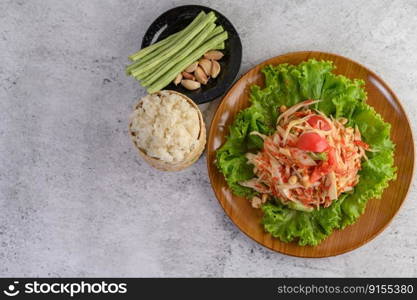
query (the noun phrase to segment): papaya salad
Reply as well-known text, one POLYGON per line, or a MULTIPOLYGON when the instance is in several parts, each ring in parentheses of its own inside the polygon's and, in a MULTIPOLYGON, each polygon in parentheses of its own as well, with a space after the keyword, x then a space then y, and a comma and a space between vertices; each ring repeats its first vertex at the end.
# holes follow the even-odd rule
POLYGON ((261 196, 254 196, 251 201, 253 207, 258 208, 270 197, 277 197, 282 203, 301 210, 310 210, 322 207, 327 207, 343 193, 352 191, 354 186, 359 182, 358 172, 361 168, 361 159, 367 159, 366 152, 370 150, 368 144, 362 141, 359 129, 346 126, 348 120, 342 117, 337 119, 326 116, 318 110, 311 109, 312 104, 317 104, 320 100, 307 100, 288 108, 284 105, 279 108, 281 113, 276 121, 276 130, 274 134, 267 136, 256 131, 252 131, 249 135, 256 135, 263 139, 263 148, 256 153, 246 152, 246 157, 249 163, 253 165, 254 178, 239 183, 243 186, 251 188, 258 192, 261 196))
POLYGON ((390 126, 367 102, 367 94, 364 81, 334 73, 335 66, 332 61, 310 59, 295 65, 286 63, 266 66, 262 69, 264 85, 251 85, 249 93, 250 105, 238 112, 229 128, 225 142, 216 151, 216 165, 223 175, 228 187, 233 194, 248 199, 248 204, 262 211, 261 222, 266 232, 284 242, 296 242, 300 245, 318 245, 336 229, 342 229, 356 222, 364 212, 369 199, 379 199, 391 181, 397 177, 394 156, 395 145, 390 137, 390 126))

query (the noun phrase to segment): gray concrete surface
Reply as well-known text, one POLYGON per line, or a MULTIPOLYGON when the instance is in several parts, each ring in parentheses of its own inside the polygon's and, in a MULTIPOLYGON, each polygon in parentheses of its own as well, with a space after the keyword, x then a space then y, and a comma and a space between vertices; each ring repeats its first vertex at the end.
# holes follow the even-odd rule
MULTIPOLYGON (((124 75, 127 56, 136 50, 147 27, 159 14, 172 7, 197 1, 109 1, 53 0, 14 1, 0 0, 0 276, 373 276, 417 276, 416 260, 417 252, 417 190, 414 182, 409 196, 400 212, 389 227, 372 242, 348 254, 324 259, 299 259, 272 252, 258 245, 241 233, 225 215, 212 192, 203 158, 190 168, 180 173, 161 173, 149 167, 137 155, 127 135, 127 118, 135 101, 146 93, 137 83, 124 75)), ((244 49, 241 72, 270 57, 292 51, 314 49, 342 54, 360 62, 377 72, 392 86, 408 111, 414 130, 417 125, 416 99, 417 93, 417 1, 204 1, 205 5, 218 9, 232 21, 241 35, 244 49)))

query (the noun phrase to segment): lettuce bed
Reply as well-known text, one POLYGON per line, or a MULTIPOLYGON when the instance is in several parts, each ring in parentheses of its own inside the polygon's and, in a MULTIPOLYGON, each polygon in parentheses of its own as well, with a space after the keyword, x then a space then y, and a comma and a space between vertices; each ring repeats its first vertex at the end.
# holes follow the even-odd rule
POLYGON ((285 242, 298 241, 299 245, 317 245, 336 229, 341 229, 355 222, 364 211, 368 200, 372 198, 379 198, 391 179, 396 179, 396 170, 394 163, 394 145, 390 138, 390 127, 372 107, 366 104, 366 94, 363 81, 333 74, 334 64, 329 61, 317 61, 312 59, 296 66, 287 64, 265 67, 262 71, 265 76, 265 89, 255 85, 251 87, 250 100, 251 106, 239 113, 230 128, 229 135, 224 145, 216 152, 217 166, 224 176, 233 193, 240 196, 250 197, 257 193, 253 189, 241 186, 238 182, 252 178, 253 174, 252 166, 248 164, 244 154, 249 151, 262 148, 262 139, 254 135, 248 135, 252 130, 265 134, 271 134, 274 130, 274 125, 278 115, 278 108, 282 105, 290 106, 307 99, 322 99, 315 107, 327 115, 346 118, 350 121, 347 126, 358 126, 364 140, 376 152, 366 152, 370 160, 362 162, 362 168, 360 172, 360 180, 353 193, 341 195, 330 207, 310 212, 304 212, 291 209, 277 201, 263 205, 264 216, 262 222, 267 232, 285 242))

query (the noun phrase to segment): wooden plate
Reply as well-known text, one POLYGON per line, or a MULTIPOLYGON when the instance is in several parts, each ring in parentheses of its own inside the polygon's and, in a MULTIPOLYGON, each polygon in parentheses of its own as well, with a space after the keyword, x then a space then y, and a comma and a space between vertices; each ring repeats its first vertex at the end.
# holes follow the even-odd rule
POLYGON ((325 257, 332 256, 347 252, 359 247, 372 239, 382 231, 390 222, 401 206, 407 194, 413 174, 414 164, 414 149, 413 138, 408 119, 397 97, 384 81, 373 72, 365 67, 347 58, 338 55, 327 53, 306 51, 291 53, 272 58, 256 66, 243 76, 231 89, 223 99, 213 119, 209 135, 207 159, 209 175, 215 194, 226 213, 241 231, 260 244, 275 251, 294 256, 305 257, 325 257), (295 243, 284 243, 264 231, 263 227, 260 223, 262 215, 261 210, 253 209, 247 199, 233 195, 228 188, 223 176, 217 169, 214 163, 216 150, 224 143, 229 127, 238 112, 249 105, 249 87, 254 84, 264 86, 264 78, 260 71, 265 66, 269 64, 275 65, 283 63, 298 64, 310 58, 333 61, 336 67, 335 73, 344 75, 350 78, 359 78, 365 80, 368 97, 368 104, 372 105, 383 118, 392 125, 391 137, 396 145, 395 156, 395 164, 398 168, 398 176, 396 181, 392 181, 384 193, 381 199, 371 199, 368 203, 365 212, 356 223, 342 230, 337 230, 318 246, 300 246, 295 243))

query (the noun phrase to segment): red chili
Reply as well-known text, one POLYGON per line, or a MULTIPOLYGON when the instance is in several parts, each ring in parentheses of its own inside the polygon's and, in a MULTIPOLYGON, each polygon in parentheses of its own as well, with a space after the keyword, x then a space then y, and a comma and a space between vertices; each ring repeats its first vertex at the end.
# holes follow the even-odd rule
POLYGON ((364 148, 365 150, 369 149, 369 145, 366 143, 362 141, 354 141, 355 144, 360 147, 364 148))

